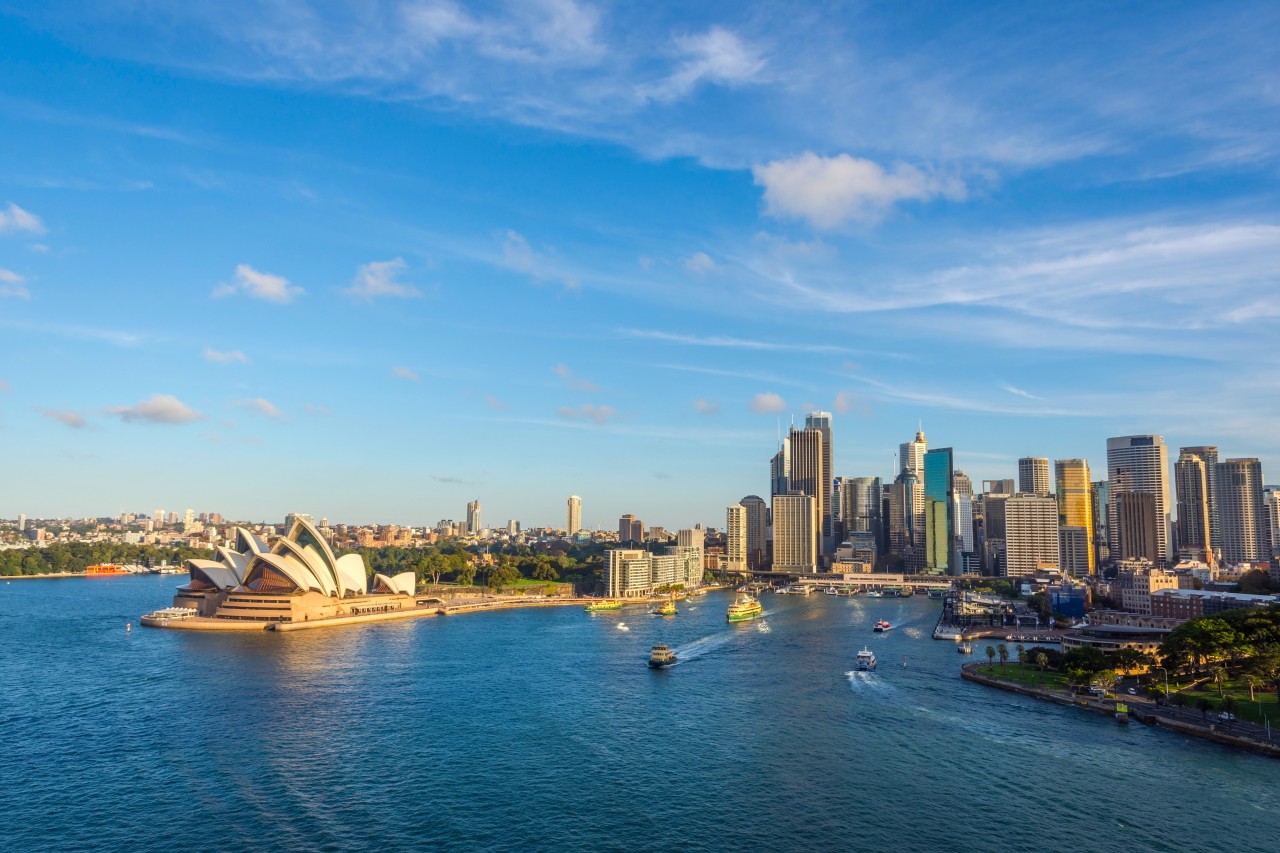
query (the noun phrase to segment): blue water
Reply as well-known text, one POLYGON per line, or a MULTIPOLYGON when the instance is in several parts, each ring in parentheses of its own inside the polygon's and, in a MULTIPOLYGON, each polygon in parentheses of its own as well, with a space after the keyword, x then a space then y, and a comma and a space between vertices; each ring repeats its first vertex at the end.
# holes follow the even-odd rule
POLYGON ((637 609, 589 616, 576 607, 509 611, 287 634, 219 634, 139 629, 137 615, 168 603, 176 578, 148 577, 0 582, 0 850, 703 850, 1173 851, 1274 849, 1280 824, 1280 762, 963 682, 953 645, 928 639, 939 607, 934 601, 765 595, 766 619, 733 627, 724 623, 725 593, 683 603, 679 617, 663 619, 637 609), (659 673, 645 667, 649 646, 660 639, 674 646, 681 662, 659 673), (873 674, 852 674, 853 657, 864 644, 876 651, 881 667, 873 674), (881 617, 897 626, 881 636, 869 629, 881 617))

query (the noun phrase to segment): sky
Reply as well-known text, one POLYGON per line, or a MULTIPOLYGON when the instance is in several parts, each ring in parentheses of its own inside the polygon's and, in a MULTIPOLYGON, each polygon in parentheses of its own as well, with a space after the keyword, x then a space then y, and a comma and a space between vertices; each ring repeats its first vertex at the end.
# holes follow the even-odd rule
POLYGON ((481 499, 485 524, 564 525, 566 496, 581 495, 585 526, 611 528, 623 512, 666 527, 723 526, 725 506, 748 494, 766 495, 779 433, 813 409, 833 412, 835 475, 892 477, 894 451, 922 425, 931 447, 954 447, 956 464, 976 480, 1016 476, 1017 457, 1086 458, 1102 480, 1107 436, 1160 433, 1171 446, 1217 444, 1223 457, 1260 456, 1266 481, 1280 481, 1280 351, 1280 6, 1273 3, 596 3, 583 0, 197 3, 127 0, 38 4, 0 0, 0 439, 8 452, 0 481, 0 518, 194 510, 273 521, 294 510, 349 523, 435 524, 481 499))

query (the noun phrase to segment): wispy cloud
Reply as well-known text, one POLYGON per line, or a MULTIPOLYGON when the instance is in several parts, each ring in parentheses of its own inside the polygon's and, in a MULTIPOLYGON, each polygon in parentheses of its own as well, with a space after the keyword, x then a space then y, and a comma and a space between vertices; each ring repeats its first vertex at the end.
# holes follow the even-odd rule
POLYGON ((694 408, 700 415, 719 415, 721 410, 719 404, 705 399, 699 398, 692 403, 694 408))
POLYGON ((236 266, 234 282, 219 284, 212 292, 212 297, 219 298, 241 293, 253 298, 280 304, 288 304, 304 293, 304 289, 290 284, 285 277, 259 271, 246 264, 236 266))
POLYGON ((397 366, 392 369, 392 374, 397 377, 414 382, 420 382, 420 377, 418 373, 408 367, 402 366, 397 366))
POLYGON ((508 268, 524 274, 539 282, 553 280, 561 282, 566 289, 576 291, 582 284, 576 274, 566 271, 561 260, 553 249, 535 250, 524 236, 513 230, 508 230, 502 233, 502 264, 508 268))
POLYGON ((108 414, 119 417, 122 421, 134 423, 185 424, 204 419, 204 415, 193 410, 174 396, 158 394, 133 406, 121 406, 109 407, 104 411, 108 414))
POLYGON ((421 295, 417 288, 395 281, 396 277, 407 268, 402 258, 396 258, 386 261, 378 261, 365 264, 360 267, 350 287, 343 290, 344 294, 371 302, 375 298, 384 296, 404 298, 413 298, 421 295))
POLYGON ((20 207, 11 201, 5 209, 0 209, 0 234, 24 233, 35 234, 42 234, 46 231, 39 217, 20 207))
POLYGON ((311 415, 327 417, 331 415, 332 411, 327 407, 315 405, 311 403, 304 403, 303 407, 303 411, 311 415))
POLYGON ((40 408, 36 411, 46 417, 74 429, 83 429, 88 426, 88 422, 82 414, 74 411, 40 408))
POLYGON ((571 389, 588 393, 595 393, 600 391, 600 387, 594 383, 577 376, 563 363, 558 363, 552 369, 553 373, 562 378, 571 389))
POLYGON ((122 347, 133 347, 142 344, 145 338, 142 334, 110 329, 84 327, 61 324, 39 323, 11 320, 0 318, 0 326, 32 332, 42 335, 52 335, 73 340, 82 340, 102 342, 122 347))
POLYGON ((288 418, 277 406, 264 398, 259 397, 239 401, 235 404, 239 407, 262 415, 278 422, 287 422, 288 418))
POLYGON ((1046 398, 1035 395, 1025 390, 1009 384, 1001 384, 1001 389, 1011 394, 1031 400, 1044 402, 1046 398))
POLYGON ((772 216, 801 218, 822 229, 836 228, 851 220, 867 223, 878 222, 895 205, 904 201, 925 201, 939 197, 962 201, 966 195, 965 183, 957 179, 932 176, 909 164, 898 164, 887 170, 875 162, 842 154, 832 157, 824 157, 808 152, 795 158, 773 161, 754 167, 752 171, 757 185, 764 187, 765 212, 772 216))
POLYGON ((560 408, 558 412, 561 417, 572 420, 582 418, 589 420, 599 425, 603 425, 616 418, 618 413, 613 407, 606 405, 583 404, 577 408, 566 406, 560 408))
POLYGON ((852 350, 834 345, 767 341, 716 335, 694 335, 666 332, 658 330, 618 329, 619 333, 632 338, 704 347, 767 351, 814 353, 848 353, 852 350))
POLYGON ((223 364, 249 364, 250 360, 241 350, 218 351, 206 346, 203 352, 203 357, 208 361, 212 363, 223 364))
POLYGON ((487 406, 494 411, 502 411, 508 409, 507 405, 492 395, 486 394, 484 398, 487 406))
POLYGON ((0 267, 0 298, 10 297, 12 298, 29 299, 30 293, 23 283, 24 278, 18 274, 0 267))
POLYGON ((743 41, 740 36, 721 26, 713 26, 704 33, 678 36, 674 39, 675 52, 681 57, 680 65, 675 71, 658 82, 637 87, 637 93, 641 99, 668 102, 685 97, 700 84, 705 83, 734 87, 759 81, 767 62, 760 48, 743 41))
POLYGON ((435 482, 448 485, 463 485, 467 484, 467 481, 457 477, 452 476, 430 475, 430 478, 435 482))
POLYGON ((715 261, 706 253, 699 251, 681 260, 681 265, 689 272, 701 276, 716 271, 718 267, 715 261))
POLYGON ((781 396, 772 392, 762 392, 755 395, 748 404, 748 410, 753 413, 760 414, 767 414, 780 413, 786 411, 786 404, 781 396))

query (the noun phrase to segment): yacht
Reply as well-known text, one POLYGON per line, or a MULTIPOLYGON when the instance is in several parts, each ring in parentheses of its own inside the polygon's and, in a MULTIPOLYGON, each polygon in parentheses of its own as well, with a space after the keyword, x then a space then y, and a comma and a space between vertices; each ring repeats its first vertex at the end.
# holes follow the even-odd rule
POLYGON ((727 610, 727 621, 733 623, 747 621, 761 617, 763 613, 762 606, 758 600, 748 594, 742 594, 727 610))
POLYGON ((858 671, 875 671, 877 664, 875 654, 864 646, 864 649, 857 654, 855 668, 858 671))
POLYGON ((884 632, 888 630, 892 627, 888 621, 880 620, 874 624, 873 631, 876 632, 884 632))
POLYGON ((676 655, 666 643, 658 643, 651 647, 651 654, 648 660, 648 667, 656 669, 660 669, 667 666, 674 665, 677 661, 676 655))

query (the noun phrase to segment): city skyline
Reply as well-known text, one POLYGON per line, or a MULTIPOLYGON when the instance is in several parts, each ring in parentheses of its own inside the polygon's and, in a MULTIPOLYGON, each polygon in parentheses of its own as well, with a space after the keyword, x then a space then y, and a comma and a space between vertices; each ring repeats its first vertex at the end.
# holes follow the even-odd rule
POLYGON ((249 519, 300 511, 348 521, 420 525, 461 515, 478 495, 489 519, 563 526, 566 495, 581 495, 584 528, 610 528, 623 512, 666 528, 724 524, 724 506, 744 495, 768 495, 767 466, 781 435, 811 412, 832 412, 833 476, 894 478, 894 450, 922 429, 973 480, 1016 478, 1018 458, 1083 459, 1095 475, 1107 470, 1106 438, 1159 433, 1171 450, 1207 445, 1278 471, 1268 426, 1280 416, 1280 359, 1262 343, 1280 311, 1280 210, 1271 40, 1280 12, 1269 4, 1167 9, 904 8, 876 7, 809 15, 735 4, 631 10, 568 0, 471 9, 431 3, 316 7, 312 15, 102 3, 0 12, 0 68, 7 78, 0 172, 0 436, 11 450, 3 517, 100 516, 158 506, 195 506, 249 519))

